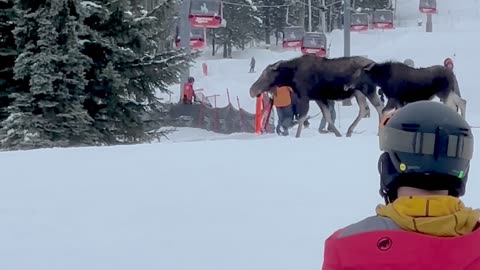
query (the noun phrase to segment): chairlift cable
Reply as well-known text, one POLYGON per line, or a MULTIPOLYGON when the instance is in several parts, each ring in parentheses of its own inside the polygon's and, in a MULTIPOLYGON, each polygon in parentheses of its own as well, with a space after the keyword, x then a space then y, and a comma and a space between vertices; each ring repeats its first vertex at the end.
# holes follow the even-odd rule
POLYGON ((286 4, 280 5, 262 5, 248 4, 234 3, 230 2, 222 1, 223 4, 233 5, 240 6, 248 7, 263 8, 271 8, 282 7, 286 7, 294 5, 295 3, 286 4))
MULTIPOLYGON (((302 4, 306 6, 308 6, 308 4, 300 1, 293 1, 293 2, 289 4, 275 5, 264 5, 246 4, 236 3, 224 1, 221 2, 224 4, 231 5, 248 7, 263 8, 269 8, 284 7, 288 7, 292 6, 296 4, 302 4)), ((340 3, 343 1, 339 1, 326 5, 324 6, 326 7, 330 7, 338 3, 340 3)), ((316 7, 312 5, 311 9, 322 10, 322 7, 316 7)))

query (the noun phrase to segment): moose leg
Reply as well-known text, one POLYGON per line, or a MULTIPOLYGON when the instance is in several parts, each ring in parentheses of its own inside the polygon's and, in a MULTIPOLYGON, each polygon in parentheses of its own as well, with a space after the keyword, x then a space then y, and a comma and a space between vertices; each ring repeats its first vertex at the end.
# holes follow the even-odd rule
POLYGON ((359 112, 356 118, 353 123, 352 123, 348 129, 346 137, 351 137, 354 129, 366 113, 366 107, 368 106, 367 101, 367 100, 364 94, 359 91, 354 91, 353 95, 354 95, 358 104, 359 108, 359 112))
POLYGON ((307 115, 309 108, 309 99, 307 98, 303 98, 298 100, 297 108, 298 114, 298 125, 296 134, 296 138, 299 138, 301 134, 305 120, 307 119, 307 115))
POLYGON ((386 105, 383 109, 382 111, 382 115, 389 111, 393 110, 394 109, 403 107, 403 105, 398 101, 394 98, 389 98, 386 105))
POLYGON ((466 107, 466 100, 465 100, 460 97, 455 93, 451 92, 445 99, 442 99, 442 102, 453 109, 453 110, 457 111, 457 107, 459 108, 462 116, 465 120, 466 115, 465 117, 466 111, 465 113, 466 107))
POLYGON ((319 106, 323 115, 329 126, 338 138, 343 136, 341 134, 335 126, 331 116, 328 103, 320 100, 316 100, 317 105, 319 106))
POLYGON ((375 108, 379 117, 379 123, 383 113, 383 109, 384 105, 380 100, 379 96, 374 92, 372 93, 371 93, 366 96, 370 102, 375 108))
MULTIPOLYGON (((366 96, 370 102, 375 108, 377 112, 378 116, 378 117, 379 129, 380 127, 380 123, 383 117, 384 108, 384 103, 380 101, 380 100, 379 96, 374 92, 376 91, 370 91, 368 95, 366 96)), ((386 106, 385 107, 393 105, 392 104, 393 100, 390 98, 389 98, 386 106)))

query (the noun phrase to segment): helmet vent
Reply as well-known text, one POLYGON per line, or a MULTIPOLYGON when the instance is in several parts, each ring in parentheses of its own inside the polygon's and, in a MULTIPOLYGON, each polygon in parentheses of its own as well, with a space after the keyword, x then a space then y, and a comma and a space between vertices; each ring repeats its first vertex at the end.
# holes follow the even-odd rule
POLYGON ((460 133, 461 134, 465 136, 469 136, 470 129, 464 128, 460 128, 458 129, 460 133))
POLYGON ((420 125, 419 124, 415 124, 403 123, 402 125, 401 123, 402 129, 402 130, 407 131, 413 132, 417 132, 420 128, 420 125))

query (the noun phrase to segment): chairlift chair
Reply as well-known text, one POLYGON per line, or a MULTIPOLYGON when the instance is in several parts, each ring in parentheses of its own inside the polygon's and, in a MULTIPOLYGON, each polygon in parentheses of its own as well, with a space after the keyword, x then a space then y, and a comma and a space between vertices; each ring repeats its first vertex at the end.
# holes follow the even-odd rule
POLYGON ((214 28, 224 27, 226 22, 223 18, 223 4, 222 0, 191 0, 189 11, 189 22, 193 27, 214 28))
POLYGON ((429 14, 433 14, 437 13, 437 5, 436 0, 420 0, 419 5, 419 11, 422 13, 429 14))
POLYGON ((292 26, 288 27, 283 28, 283 40, 282 44, 283 48, 297 48, 301 47, 301 45, 302 39, 305 33, 305 31, 303 27, 299 26, 292 26))
MULTIPOLYGON (((191 27, 190 40, 190 47, 193 49, 198 49, 196 50, 202 49, 205 47, 206 39, 206 29, 204 28, 195 27, 191 27)), ((180 46, 180 38, 178 34, 178 27, 177 25, 177 30, 176 47, 179 48, 180 46)))
POLYGON ((375 10, 373 14, 372 23, 373 27, 376 29, 393 29, 394 27, 394 14, 392 10, 380 9, 382 10, 375 10))
POLYGON ((368 14, 366 13, 352 13, 351 18, 351 20, 350 31, 357 32, 364 31, 368 30, 369 25, 369 21, 368 14))
POLYGON ((320 32, 306 32, 302 40, 301 46, 301 50, 303 55, 308 54, 313 54, 320 57, 325 57, 327 54, 327 39, 325 34, 320 32))

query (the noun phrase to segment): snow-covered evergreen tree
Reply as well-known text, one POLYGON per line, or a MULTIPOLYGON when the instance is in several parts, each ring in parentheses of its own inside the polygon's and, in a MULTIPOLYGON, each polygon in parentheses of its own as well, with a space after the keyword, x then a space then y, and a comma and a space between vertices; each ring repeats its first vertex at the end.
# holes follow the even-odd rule
POLYGON ((11 94, 22 89, 25 83, 14 79, 14 73, 13 69, 17 55, 17 50, 14 36, 12 31, 15 27, 15 23, 17 16, 14 7, 14 0, 0 0, 0 122, 9 116, 7 109, 11 100, 8 96, 11 94))
POLYGON ((17 4, 20 14, 17 26, 14 31, 20 53, 15 64, 15 77, 22 80, 28 80, 30 85, 28 91, 19 91, 11 95, 14 99, 9 109, 10 116, 3 123, 0 132, 0 139, 3 148, 12 149, 29 149, 43 147, 59 147, 89 145, 96 144, 99 140, 92 125, 93 120, 83 108, 85 79, 84 78, 84 69, 88 62, 88 58, 81 53, 77 33, 82 26, 77 8, 78 4, 76 0, 38 1, 19 0, 17 4))
POLYGON ((173 14, 173 0, 166 0, 149 12, 144 9, 141 1, 118 1, 95 0, 82 2, 86 14, 85 23, 90 29, 88 35, 84 37, 90 41, 85 43, 83 52, 92 59, 93 64, 87 74, 88 84, 86 88, 88 95, 85 105, 91 115, 95 120, 95 126, 102 132, 104 141, 110 144, 123 143, 132 143, 150 141, 164 135, 161 130, 152 130, 151 122, 156 122, 155 129, 161 126, 161 117, 164 112, 162 104, 156 96, 157 91, 164 92, 168 91, 167 86, 178 81, 180 72, 189 65, 191 58, 181 51, 164 51, 159 41, 170 30, 167 26, 173 14))

